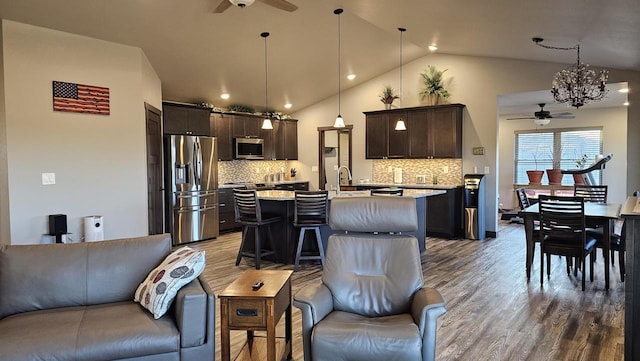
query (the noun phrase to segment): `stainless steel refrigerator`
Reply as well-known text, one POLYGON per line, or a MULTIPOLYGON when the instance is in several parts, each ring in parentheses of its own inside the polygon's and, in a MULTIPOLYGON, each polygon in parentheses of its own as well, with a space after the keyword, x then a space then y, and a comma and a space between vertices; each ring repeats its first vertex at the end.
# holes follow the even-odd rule
POLYGON ((165 228, 167 232, 171 233, 174 245, 214 238, 219 235, 218 207, 217 146, 216 138, 200 136, 171 135, 165 137, 165 177, 166 187, 165 228))

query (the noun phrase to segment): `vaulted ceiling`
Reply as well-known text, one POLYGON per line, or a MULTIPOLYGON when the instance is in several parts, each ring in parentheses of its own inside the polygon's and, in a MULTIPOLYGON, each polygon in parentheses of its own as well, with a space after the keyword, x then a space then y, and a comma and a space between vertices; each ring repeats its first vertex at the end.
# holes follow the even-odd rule
POLYGON ((341 16, 342 76, 352 73, 358 75, 354 81, 341 80, 343 90, 397 67, 399 63, 400 26, 408 29, 403 38, 403 59, 405 63, 429 54, 428 45, 437 44, 439 53, 485 56, 567 63, 575 62, 575 52, 549 50, 535 46, 530 39, 535 36, 543 37, 548 45, 571 46, 580 42, 582 60, 590 65, 640 71, 640 0, 545 0, 529 1, 495 0, 488 1, 466 0, 445 1, 415 0, 289 0, 299 7, 294 13, 280 10, 258 1, 244 9, 233 7, 218 15, 212 12, 221 0, 0 0, 0 14, 2 18, 142 48, 161 79, 164 99, 185 102, 207 102, 223 108, 233 103, 247 104, 261 110, 265 105, 264 40, 259 33, 266 31, 272 33, 268 40, 269 108, 290 113, 336 94, 338 85, 337 44, 337 17, 332 11, 339 7, 345 10, 341 16), (231 93, 230 99, 224 101, 218 96, 223 92, 231 93), (282 107, 287 101, 294 105, 289 111, 282 107))

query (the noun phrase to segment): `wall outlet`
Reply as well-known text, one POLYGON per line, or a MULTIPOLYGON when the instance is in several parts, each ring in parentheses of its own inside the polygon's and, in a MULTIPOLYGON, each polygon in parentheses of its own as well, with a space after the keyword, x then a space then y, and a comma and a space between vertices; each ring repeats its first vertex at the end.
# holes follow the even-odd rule
POLYGON ((490 172, 490 167, 488 166, 484 166, 484 174, 489 174, 490 172))
POLYGON ((442 172, 446 174, 447 173, 449 172, 449 167, 447 166, 443 166, 443 168, 442 172))
POLYGON ((56 183, 55 178, 55 173, 42 173, 42 185, 53 185, 56 183))
POLYGON ((390 166, 388 166, 387 171, 388 173, 392 173, 393 172, 393 168, 390 166))
POLYGON ((311 168, 311 172, 318 172, 318 166, 312 166, 311 168))
POLYGON ((255 169, 255 173, 258 174, 260 173, 260 169, 256 167, 255 169))

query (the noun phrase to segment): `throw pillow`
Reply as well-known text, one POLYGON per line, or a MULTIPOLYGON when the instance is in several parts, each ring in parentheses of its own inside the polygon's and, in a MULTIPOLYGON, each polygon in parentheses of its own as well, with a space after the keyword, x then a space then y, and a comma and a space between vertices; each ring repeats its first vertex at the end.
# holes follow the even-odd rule
POLYGON ((162 317, 167 311, 180 288, 190 282, 201 274, 205 266, 205 252, 196 250, 189 247, 183 247, 171 253, 159 266, 152 270, 146 278, 138 287, 135 294, 134 301, 138 302, 152 313, 155 319, 162 317))

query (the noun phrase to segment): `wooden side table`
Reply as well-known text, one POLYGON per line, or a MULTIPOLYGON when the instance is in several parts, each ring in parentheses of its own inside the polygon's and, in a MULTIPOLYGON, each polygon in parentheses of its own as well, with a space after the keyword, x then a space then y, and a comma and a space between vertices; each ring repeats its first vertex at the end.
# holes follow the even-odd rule
POLYGON ((248 270, 232 283, 219 295, 221 315, 221 353, 223 361, 230 361, 230 330, 247 330, 247 342, 244 346, 235 360, 257 360, 278 361, 292 359, 292 310, 291 279, 292 271, 269 270, 248 270), (277 323, 285 313, 285 337, 276 337, 275 332, 277 323), (264 282, 263 286, 257 290, 253 290, 251 286, 260 280, 264 282), (266 331, 266 337, 254 337, 254 331, 266 331))

